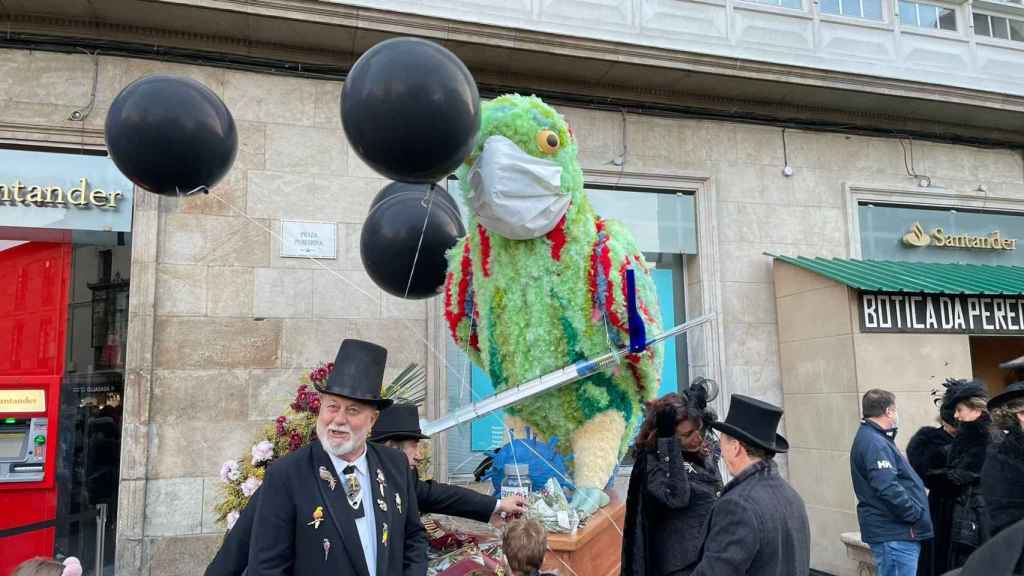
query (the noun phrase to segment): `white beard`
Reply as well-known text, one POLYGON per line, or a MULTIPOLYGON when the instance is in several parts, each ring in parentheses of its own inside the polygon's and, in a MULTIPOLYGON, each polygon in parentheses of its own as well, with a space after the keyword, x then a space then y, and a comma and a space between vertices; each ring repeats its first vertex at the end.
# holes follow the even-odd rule
POLYGON ((368 432, 358 433, 348 427, 345 429, 334 429, 349 433, 349 440, 336 443, 332 443, 329 439, 328 432, 328 427, 317 423, 317 435, 325 451, 339 458, 357 451, 361 449, 365 444, 368 436, 368 432))

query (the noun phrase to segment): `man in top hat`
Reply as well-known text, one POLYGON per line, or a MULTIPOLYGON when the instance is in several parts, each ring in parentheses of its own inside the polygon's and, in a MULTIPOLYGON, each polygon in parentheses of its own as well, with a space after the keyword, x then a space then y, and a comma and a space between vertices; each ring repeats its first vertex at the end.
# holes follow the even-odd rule
MULTIPOLYGON (((495 514, 516 515, 527 512, 523 496, 515 495, 500 499, 465 488, 431 481, 419 480, 417 475, 416 492, 419 511, 424 514, 436 513, 467 518, 487 523, 495 514)), ((370 436, 370 442, 381 443, 404 452, 414 473, 421 458, 419 448, 420 440, 429 439, 421 432, 417 407, 413 404, 396 404, 383 411, 370 436)))
POLYGON ((426 572, 426 534, 419 520, 414 476, 402 452, 366 442, 380 411, 392 402, 380 397, 387 351, 372 343, 349 339, 341 343, 334 369, 326 381, 316 386, 322 397, 316 428, 318 441, 312 442, 272 464, 267 470, 254 516, 247 576, 336 576, 342 574, 361 576, 423 576, 426 572))
POLYGON ((778 473, 773 456, 788 451, 788 442, 776 431, 783 412, 780 408, 747 396, 733 394, 726 421, 710 423, 711 427, 719 431, 722 456, 733 479, 725 486, 711 513, 699 562, 692 572, 693 576, 807 576, 810 571, 810 545, 809 524, 803 500, 778 473))

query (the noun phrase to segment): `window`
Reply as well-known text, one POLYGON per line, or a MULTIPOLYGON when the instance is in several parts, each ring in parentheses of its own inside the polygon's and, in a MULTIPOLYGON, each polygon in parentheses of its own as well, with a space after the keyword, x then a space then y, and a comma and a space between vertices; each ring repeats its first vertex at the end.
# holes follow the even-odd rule
POLYGON ((986 14, 974 13, 973 17, 974 31, 976 35, 1002 39, 1007 39, 1020 42, 1024 42, 1024 20, 1015 19, 986 14))
POLYGON ((801 10, 803 6, 802 0, 748 0, 748 1, 760 4, 770 5, 785 8, 801 10))
POLYGON ((820 6, 823 13, 883 21, 882 6, 882 0, 821 0, 820 6))
POLYGON ((900 0, 899 5, 899 19, 901 25, 933 29, 956 31, 957 27, 955 9, 930 4, 900 0))

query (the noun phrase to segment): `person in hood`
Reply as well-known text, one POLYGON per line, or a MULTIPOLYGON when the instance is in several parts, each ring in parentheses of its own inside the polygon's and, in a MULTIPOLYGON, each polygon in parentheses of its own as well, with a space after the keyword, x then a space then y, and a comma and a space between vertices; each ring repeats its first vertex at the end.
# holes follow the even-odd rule
POLYGON ((875 563, 878 576, 915 576, 922 542, 934 536, 924 483, 895 445, 894 439, 897 431, 898 413, 894 394, 886 390, 872 389, 865 393, 862 399, 862 421, 851 450, 851 471, 854 489, 858 501, 857 512, 862 540, 870 546, 875 563))
POLYGON ((706 380, 700 378, 683 394, 671 393, 649 404, 646 417, 635 442, 633 467, 628 488, 620 576, 681 576, 690 574, 699 557, 703 534, 715 500, 722 489, 716 444, 710 434, 710 423, 716 420, 714 411, 707 409, 708 389, 706 380))
POLYGON ((1010 384, 1004 392, 992 398, 987 404, 997 431, 997 439, 991 447, 981 472, 981 487, 989 511, 991 522, 990 528, 993 535, 998 534, 1012 524, 1024 519, 1024 381, 1010 384))

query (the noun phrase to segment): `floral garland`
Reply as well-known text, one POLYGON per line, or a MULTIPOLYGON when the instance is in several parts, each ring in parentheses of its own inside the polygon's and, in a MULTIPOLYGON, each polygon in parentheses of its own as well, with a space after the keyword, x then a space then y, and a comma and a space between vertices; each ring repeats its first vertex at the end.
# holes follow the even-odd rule
MULTIPOLYGON (((294 399, 284 414, 275 419, 274 423, 265 427, 247 455, 240 458, 226 461, 221 467, 222 499, 215 507, 219 520, 230 530, 256 490, 261 486, 267 468, 273 461, 299 449, 316 439, 316 422, 320 407, 320 397, 314 386, 326 380, 334 368, 334 363, 324 363, 302 377, 294 399)), ((424 370, 413 363, 382 389, 382 396, 409 402, 421 403, 424 395, 424 370)), ((421 442, 421 450, 424 456, 419 469, 421 477, 428 477, 430 447, 428 442, 421 442)))

